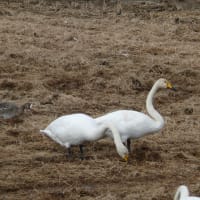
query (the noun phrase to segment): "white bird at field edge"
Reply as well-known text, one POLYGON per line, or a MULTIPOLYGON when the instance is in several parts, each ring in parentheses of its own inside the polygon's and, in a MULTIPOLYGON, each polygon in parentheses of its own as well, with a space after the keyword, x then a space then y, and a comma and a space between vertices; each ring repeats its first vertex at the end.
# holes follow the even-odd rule
POLYGON ((79 145, 80 149, 81 157, 82 160, 84 158, 83 153, 83 147, 82 143, 86 142, 87 141, 93 141, 98 140, 106 136, 105 133, 107 130, 111 131, 118 154, 126 161, 128 160, 128 151, 127 149, 122 142, 119 133, 115 127, 112 124, 108 123, 103 124, 99 124, 91 117, 85 114, 74 114, 62 116, 58 118, 49 124, 46 129, 42 130, 40 130, 40 132, 48 136, 56 142, 63 146, 64 146, 68 149, 68 153, 70 157, 71 155, 70 147, 73 145, 79 145))
MULTIPOLYGON (((175 89, 170 82, 165 79, 161 78, 154 83, 154 84, 147 97, 146 104, 146 108, 150 116, 147 115, 141 112, 139 112, 131 110, 120 110, 112 112, 96 118, 95 121, 99 123, 110 123, 114 125, 118 130, 120 134, 122 141, 122 142, 126 143, 129 151, 130 153, 130 146, 131 142, 130 139, 133 138, 139 138, 149 134, 152 133, 156 132, 162 129, 164 125, 164 120, 162 116, 156 111, 153 105, 153 98, 158 89, 162 88, 175 89)), ((113 137, 112 136, 108 130, 106 134, 111 137, 113 137)))
POLYGON ((180 186, 179 186, 175 194, 174 199, 175 200, 200 200, 200 197, 189 196, 189 191, 187 187, 188 186, 182 185, 180 186))

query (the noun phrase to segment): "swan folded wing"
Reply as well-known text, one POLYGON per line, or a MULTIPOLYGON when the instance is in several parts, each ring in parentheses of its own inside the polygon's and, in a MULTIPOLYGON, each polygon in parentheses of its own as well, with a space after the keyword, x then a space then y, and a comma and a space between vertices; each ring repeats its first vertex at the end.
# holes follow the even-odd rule
MULTIPOLYGON (((117 111, 110 113, 109 113, 101 117, 94 119, 99 123, 104 123, 109 122, 113 124, 119 131, 122 138, 138 138, 142 136, 146 133, 156 132, 158 128, 159 128, 157 123, 151 118, 143 113, 135 111, 127 110, 119 110, 121 111, 117 111)), ((111 136, 111 132, 107 130, 106 134, 110 136, 111 136)))
POLYGON ((63 144, 68 144, 75 145, 83 143, 83 142, 88 140, 92 140, 92 136, 94 135, 94 140, 96 139, 95 136, 95 134, 92 134, 96 131, 93 129, 97 128, 97 124, 93 119, 88 116, 81 114, 75 114, 77 115, 64 116, 57 119, 50 124, 47 128, 49 130, 53 133, 54 137, 58 138, 63 144))
POLYGON ((145 116, 142 119, 142 120, 139 118, 135 118, 135 120, 131 120, 124 122, 119 123, 121 124, 116 125, 122 137, 125 136, 127 136, 127 138, 137 138, 141 137, 147 133, 149 133, 157 131, 157 129, 156 125, 153 124, 155 123, 152 123, 153 120, 147 116, 143 115, 145 116))
POLYGON ((143 116, 147 116, 145 114, 137 112, 138 111, 124 110, 120 110, 118 111, 112 112, 100 117, 96 118, 95 121, 99 123, 104 123, 109 121, 110 122, 114 123, 116 125, 120 123, 121 122, 128 122, 136 120, 134 119, 142 120, 143 116))
POLYGON ((80 132, 80 127, 77 131, 76 127, 78 126, 73 124, 75 123, 69 123, 63 124, 59 121, 56 125, 57 126, 52 126, 48 127, 48 131, 49 130, 53 133, 52 135, 52 139, 56 140, 54 141, 59 141, 64 145, 69 144, 73 145, 80 144, 83 142, 83 137, 82 139, 83 132, 80 132))

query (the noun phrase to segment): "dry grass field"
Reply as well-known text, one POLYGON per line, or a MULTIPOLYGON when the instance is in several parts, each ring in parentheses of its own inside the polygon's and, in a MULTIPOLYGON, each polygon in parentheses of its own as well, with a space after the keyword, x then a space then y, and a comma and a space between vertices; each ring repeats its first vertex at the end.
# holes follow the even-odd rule
POLYGON ((20 105, 26 102, 32 102, 35 112, 28 112, 23 115, 20 122, 13 125, 9 123, 0 123, 0 200, 23 200, 27 199, 42 200, 64 199, 71 200, 122 200, 172 200, 176 189, 181 184, 187 185, 193 195, 200 196, 200 58, 200 10, 176 10, 156 4, 143 2, 124 4, 122 15, 116 15, 114 4, 108 4, 106 10, 102 13, 101 6, 97 6, 93 3, 55 1, 32 1, 23 4, 20 0, 16 0, 9 3, 5 1, 0 1, 0 91, 1 101, 8 101, 15 102, 20 105), (177 92, 165 90, 159 91, 155 98, 155 106, 165 118, 166 123, 164 129, 158 133, 133 141, 129 163, 123 162, 116 152, 113 142, 109 139, 104 139, 93 143, 89 143, 85 145, 86 160, 81 161, 78 156, 78 147, 73 147, 74 159, 68 160, 66 156, 66 149, 60 146, 45 136, 40 135, 39 130, 44 128, 53 120, 61 115, 81 112, 89 114, 95 117, 116 109, 131 109, 146 112, 145 105, 146 97, 154 82, 161 77, 170 80, 177 89, 177 92))

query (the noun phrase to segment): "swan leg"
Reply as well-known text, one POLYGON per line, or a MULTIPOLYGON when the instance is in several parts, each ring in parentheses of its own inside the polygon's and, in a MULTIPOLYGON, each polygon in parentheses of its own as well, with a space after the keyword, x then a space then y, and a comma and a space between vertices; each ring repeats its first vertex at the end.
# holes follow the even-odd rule
POLYGON ((70 147, 66 150, 68 150, 67 153, 67 157, 68 159, 72 159, 72 152, 70 147))
POLYGON ((129 139, 131 138, 127 139, 127 147, 130 154, 131 151, 131 139, 129 139))
POLYGON ((85 157, 84 158, 83 145, 81 144, 79 145, 80 153, 80 158, 82 161, 85 157))

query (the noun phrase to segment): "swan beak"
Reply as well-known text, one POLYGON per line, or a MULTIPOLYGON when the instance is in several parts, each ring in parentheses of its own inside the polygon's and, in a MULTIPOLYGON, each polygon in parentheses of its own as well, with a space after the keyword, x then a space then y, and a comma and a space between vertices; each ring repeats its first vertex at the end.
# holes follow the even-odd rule
POLYGON ((173 88, 171 83, 169 82, 167 82, 166 88, 171 89, 173 88))
POLYGON ((167 82, 166 88, 176 91, 176 87, 175 89, 170 82, 167 82))
POLYGON ((124 159, 127 163, 128 159, 128 155, 125 155, 124 158, 124 159))

